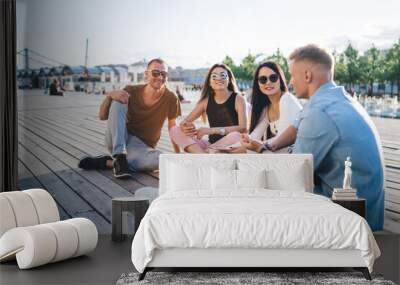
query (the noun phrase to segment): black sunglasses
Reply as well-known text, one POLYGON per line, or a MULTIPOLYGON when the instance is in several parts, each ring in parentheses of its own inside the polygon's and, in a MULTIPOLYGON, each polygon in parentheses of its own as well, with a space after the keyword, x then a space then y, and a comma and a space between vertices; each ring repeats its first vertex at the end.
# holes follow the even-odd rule
POLYGON ((166 78, 168 75, 168 73, 164 71, 155 70, 151 70, 151 72, 152 76, 156 78, 160 76, 160 75, 164 78, 166 78))
POLYGON ((279 76, 276 74, 272 74, 268 77, 269 76, 262 76, 258 77, 258 82, 261 84, 265 84, 269 81, 268 80, 273 83, 275 83, 279 80, 279 76))

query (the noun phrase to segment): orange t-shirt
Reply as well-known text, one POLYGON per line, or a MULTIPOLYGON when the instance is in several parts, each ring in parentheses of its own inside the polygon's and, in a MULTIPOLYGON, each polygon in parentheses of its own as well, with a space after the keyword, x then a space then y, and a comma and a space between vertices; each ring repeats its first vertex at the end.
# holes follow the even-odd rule
POLYGON ((127 129, 129 133, 138 137, 149 146, 154 148, 160 139, 162 127, 166 119, 171 120, 181 115, 181 108, 179 99, 175 94, 166 88, 159 100, 151 107, 145 105, 143 99, 143 93, 146 85, 128 85, 123 89, 130 94, 127 113, 126 122, 127 129))

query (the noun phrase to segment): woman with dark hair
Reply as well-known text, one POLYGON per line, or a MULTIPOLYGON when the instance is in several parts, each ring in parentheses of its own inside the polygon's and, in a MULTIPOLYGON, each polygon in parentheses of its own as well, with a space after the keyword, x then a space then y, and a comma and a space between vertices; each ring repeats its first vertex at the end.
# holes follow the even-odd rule
POLYGON ((262 150, 260 142, 272 142, 290 126, 293 122, 302 108, 301 104, 295 96, 288 92, 285 76, 281 67, 276 62, 268 61, 259 65, 255 73, 251 98, 252 108, 250 126, 249 130, 250 136, 244 134, 241 141, 243 146, 250 150, 261 152, 262 150))
POLYGON ((192 112, 181 122, 179 127, 173 127, 170 131, 170 136, 174 142, 187 152, 194 153, 208 153, 217 150, 228 151, 230 145, 240 142, 240 133, 245 132, 247 123, 246 114, 246 107, 244 98, 239 95, 235 78, 229 67, 224 64, 215 64, 210 69, 206 77, 203 89, 199 100, 192 112), (204 127, 196 128, 193 122, 200 117, 201 116, 204 122, 208 119, 209 127, 204 127), (208 140, 201 139, 208 134, 208 140))

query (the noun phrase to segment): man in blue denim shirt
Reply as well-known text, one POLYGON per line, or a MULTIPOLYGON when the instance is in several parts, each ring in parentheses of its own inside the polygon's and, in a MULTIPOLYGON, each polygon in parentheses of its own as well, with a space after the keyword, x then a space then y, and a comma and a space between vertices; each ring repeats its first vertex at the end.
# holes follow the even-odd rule
POLYGON ((360 104, 348 95, 343 87, 337 86, 333 81, 334 62, 332 56, 324 50, 314 45, 308 45, 294 51, 289 57, 290 63, 291 82, 297 97, 309 100, 293 124, 294 129, 297 130, 297 136, 292 153, 312 153, 314 158, 315 184, 314 192, 331 198, 333 188, 341 188, 344 174, 344 162, 348 156, 352 159, 352 187, 357 189, 357 193, 360 198, 365 198, 367 203, 367 220, 373 231, 382 230, 384 218, 384 194, 383 190, 384 178, 384 171, 382 151, 380 139, 375 126, 367 113, 360 104))

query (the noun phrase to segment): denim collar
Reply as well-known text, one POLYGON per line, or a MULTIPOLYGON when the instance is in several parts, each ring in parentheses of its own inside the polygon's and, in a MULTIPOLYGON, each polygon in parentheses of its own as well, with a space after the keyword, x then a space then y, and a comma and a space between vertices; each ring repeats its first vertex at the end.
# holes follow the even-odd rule
POLYGON ((325 94, 325 90, 326 91, 333 88, 337 87, 337 86, 334 81, 329 81, 320 86, 310 98, 308 104, 309 102, 309 104, 313 102, 325 94))

